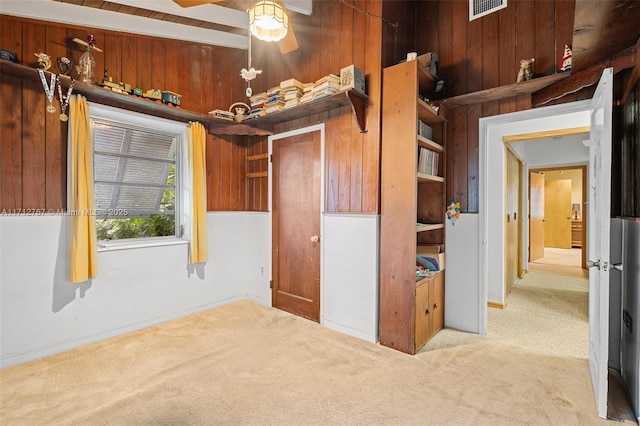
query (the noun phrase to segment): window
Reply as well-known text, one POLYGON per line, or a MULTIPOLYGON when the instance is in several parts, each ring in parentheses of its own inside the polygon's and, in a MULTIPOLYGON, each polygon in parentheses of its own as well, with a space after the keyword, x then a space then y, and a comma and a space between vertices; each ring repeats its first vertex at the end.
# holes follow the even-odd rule
POLYGON ((183 166, 181 162, 184 149, 186 124, 94 104, 90 104, 91 123, 94 146, 94 195, 97 235, 100 248, 106 248, 113 242, 148 242, 153 238, 163 237, 169 239, 181 238, 183 232, 187 191, 181 189, 183 166))

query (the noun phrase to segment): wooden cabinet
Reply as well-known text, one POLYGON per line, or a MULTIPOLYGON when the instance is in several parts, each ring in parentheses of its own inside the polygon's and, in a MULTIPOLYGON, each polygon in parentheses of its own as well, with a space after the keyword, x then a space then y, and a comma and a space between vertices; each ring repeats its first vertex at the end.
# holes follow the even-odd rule
POLYGON ((415 333, 416 351, 418 350, 436 334, 439 330, 443 328, 444 320, 444 270, 416 283, 416 293, 415 302, 416 306, 415 323, 415 333))
POLYGON ((381 196, 380 300, 380 344, 414 355, 443 326, 444 312, 444 272, 431 273, 426 277, 416 276, 416 246, 434 244, 444 247, 444 226, 446 206, 445 191, 445 156, 446 122, 442 114, 443 110, 438 111, 426 102, 435 83, 432 77, 418 61, 412 61, 385 68, 383 74, 381 196))
POLYGON ((575 248, 582 248, 582 220, 571 220, 571 246, 575 248))

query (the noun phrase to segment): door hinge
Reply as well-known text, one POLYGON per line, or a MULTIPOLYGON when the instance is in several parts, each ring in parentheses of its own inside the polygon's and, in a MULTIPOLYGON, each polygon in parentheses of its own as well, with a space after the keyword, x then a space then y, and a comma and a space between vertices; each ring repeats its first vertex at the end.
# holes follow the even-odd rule
POLYGON ((269 159, 270 162, 273 162, 273 154, 270 154, 269 159))
POLYGON ((269 283, 270 289, 273 289, 273 280, 270 280, 269 283))

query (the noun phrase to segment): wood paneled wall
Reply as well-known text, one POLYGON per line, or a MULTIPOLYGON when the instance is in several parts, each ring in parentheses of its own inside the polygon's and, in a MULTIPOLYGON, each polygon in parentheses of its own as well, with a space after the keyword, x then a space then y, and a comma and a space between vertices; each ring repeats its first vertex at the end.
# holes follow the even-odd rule
MULTIPOLYGON (((216 108, 227 108, 234 101, 244 96, 244 85, 232 84, 240 80, 236 71, 246 66, 246 52, 232 49, 83 28, 0 15, 0 47, 16 52, 19 64, 37 67, 35 52, 45 51, 52 58, 67 56, 76 64, 83 50, 70 40, 75 37, 85 40, 89 33, 94 34, 103 53, 94 52, 99 74, 94 77, 96 81, 102 80, 104 67, 115 81, 128 82, 144 90, 155 88, 177 92, 183 95, 181 108, 204 113, 216 108)), ((43 209, 56 211, 66 207, 66 125, 58 120, 58 115, 45 113, 46 98, 40 81, 30 81, 3 75, 0 79, 1 114, 0 177, 0 209, 43 209)), ((220 138, 207 136, 207 164, 208 210, 243 210, 245 206, 245 165, 246 141, 239 137, 220 138)))
MULTIPOLYGON (((293 77, 303 82, 312 82, 329 73, 339 74, 341 67, 353 64, 363 69, 366 77, 366 87, 369 100, 366 118, 366 133, 360 133, 348 107, 306 117, 276 126, 276 134, 319 123, 325 123, 325 208, 326 212, 378 213, 379 204, 380 124, 381 89, 381 63, 382 1, 347 0, 314 1, 314 13, 310 17, 294 15, 293 25, 300 47, 297 51, 282 56, 275 45, 253 40, 253 65, 264 73, 252 83, 253 92, 257 93, 279 84, 282 80, 293 77)), ((247 183, 248 210, 267 210, 267 178, 254 178, 247 183)), ((254 155, 267 152, 267 144, 260 140, 250 140, 249 154, 254 155)), ((252 163, 253 171, 264 171, 268 165, 265 161, 262 165, 252 163)))
MULTIPOLYGON (((468 2, 455 0, 430 0, 416 2, 414 10, 405 12, 416 16, 414 49, 419 53, 435 52, 439 55, 441 70, 445 83, 441 96, 448 97, 514 83, 518 72, 520 59, 535 58, 534 74, 547 75, 555 72, 557 62, 564 52, 564 43, 571 45, 573 26, 574 0, 556 0, 542 1, 520 0, 509 1, 507 8, 472 21, 468 21, 468 2)), ((528 95, 514 98, 457 108, 451 111, 447 134, 447 196, 460 202, 463 212, 477 212, 479 192, 478 181, 479 161, 478 120, 483 117, 528 109, 532 106, 528 95)), ((563 102, 576 99, 563 98, 563 102)))
MULTIPOLYGON (((379 203, 381 64, 382 1, 352 1, 330 0, 315 3, 313 16, 293 15, 292 21, 301 49, 286 55, 281 55, 276 44, 253 40, 253 66, 264 71, 252 84, 254 94, 275 86, 285 79, 294 77, 303 82, 312 82, 329 73, 338 74, 342 67, 354 64, 365 71, 369 101, 366 120, 367 133, 360 133, 348 107, 277 125, 276 132, 282 132, 321 122, 326 123, 325 158, 326 212, 378 213, 379 203)), ((246 67, 248 53, 244 51, 49 23, 0 15, 0 47, 18 52, 19 63, 36 67, 34 52, 44 51, 53 57, 67 56, 76 64, 83 51, 70 40, 74 37, 85 39, 89 32, 94 34, 104 53, 95 53, 98 71, 106 68, 114 81, 130 82, 143 89, 160 88, 183 94, 182 109, 205 113, 215 108, 226 109, 234 102, 245 101, 246 84, 239 76, 239 70, 246 67)), ((3 103, 0 184, 0 208, 36 208, 59 209, 66 205, 66 130, 56 118, 44 112, 45 97, 39 81, 23 81, 3 77, 0 83, 0 94, 3 103)), ((255 160, 255 156, 267 153, 267 138, 240 136, 218 137, 209 136, 207 143, 208 210, 243 210, 266 211, 268 207, 267 177, 247 177, 268 169, 267 159, 255 160)))
MULTIPOLYGON (((612 155, 612 189, 611 193, 612 199, 611 216, 640 217, 640 81, 638 81, 630 92, 623 105, 615 107, 613 112, 614 120, 612 155)), ((627 87, 621 83, 620 87, 627 87)))

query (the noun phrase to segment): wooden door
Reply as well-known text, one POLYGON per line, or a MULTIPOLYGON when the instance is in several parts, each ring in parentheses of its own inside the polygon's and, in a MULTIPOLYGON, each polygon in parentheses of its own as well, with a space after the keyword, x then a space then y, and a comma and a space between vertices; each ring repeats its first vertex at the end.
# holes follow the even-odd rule
POLYGON ((610 215, 612 107, 613 68, 607 68, 603 72, 591 103, 591 115, 590 138, 588 142, 589 153, 588 206, 588 230, 589 242, 588 247, 589 283, 589 365, 598 415, 602 418, 607 418, 609 344, 609 280, 610 244, 610 215))
POLYGON ((431 305, 433 310, 431 337, 439 332, 444 326, 444 306, 445 302, 444 291, 445 286, 444 277, 445 272, 443 271, 434 276, 433 285, 433 300, 431 305))
POLYGON ((321 203, 320 190, 320 132, 317 131, 275 140, 273 148, 273 270, 272 303, 274 307, 319 322, 320 316, 320 207, 321 203))
POLYGON ((544 213, 545 187, 545 182, 544 175, 538 172, 530 172, 529 177, 529 261, 531 262, 544 257, 545 218, 544 213))
POLYGON ((550 247, 570 249, 571 245, 571 191, 572 187, 570 178, 560 180, 545 181, 545 247, 550 247))
POLYGON ((518 270, 519 250, 520 244, 519 233, 520 229, 519 225, 520 217, 519 207, 520 203, 520 164, 517 158, 507 149, 507 179, 505 191, 505 213, 506 217, 505 234, 505 305, 507 296, 518 279, 518 270))
POLYGON ((418 351, 431 337, 433 327, 432 323, 433 319, 433 310, 431 305, 433 298, 433 278, 429 278, 416 288, 415 305, 415 347, 414 351, 418 351))

